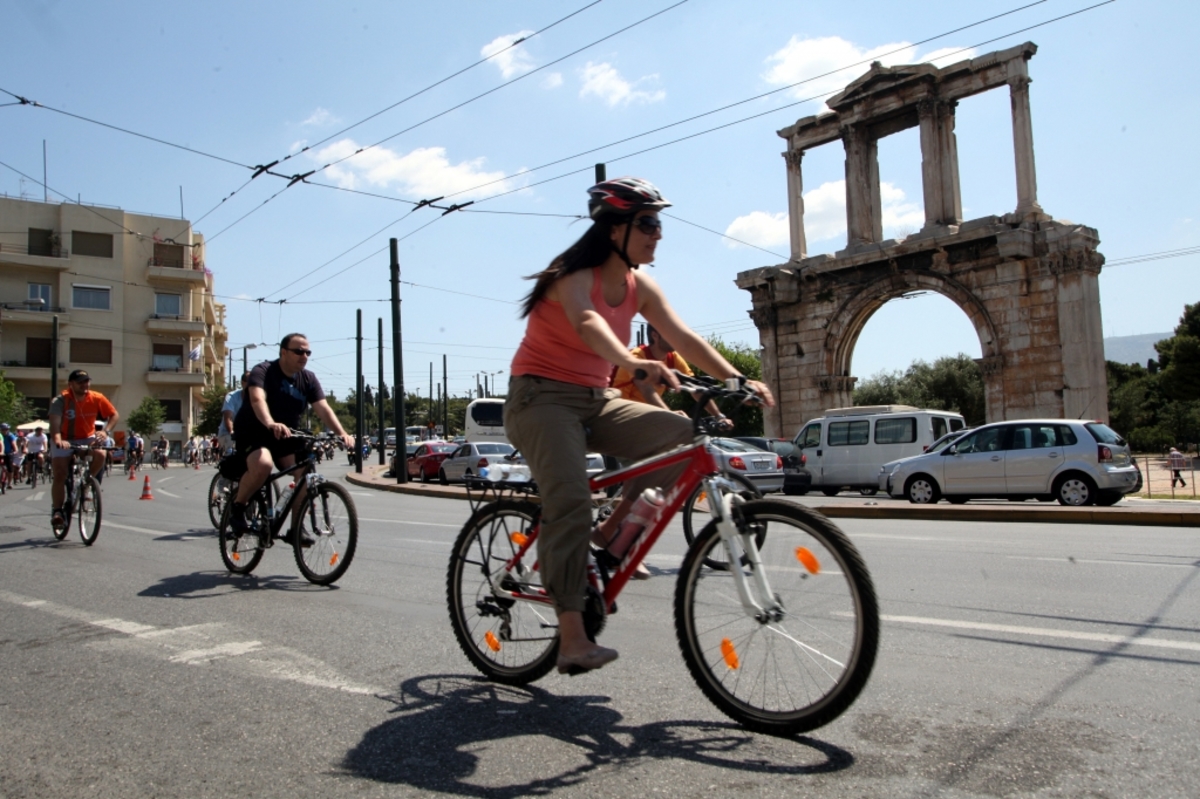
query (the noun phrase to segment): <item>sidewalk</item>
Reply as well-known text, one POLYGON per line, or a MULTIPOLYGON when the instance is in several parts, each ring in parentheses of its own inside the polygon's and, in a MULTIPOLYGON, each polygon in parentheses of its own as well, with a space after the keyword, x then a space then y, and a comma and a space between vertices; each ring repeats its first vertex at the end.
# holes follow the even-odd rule
MULTIPOLYGON (((983 500, 964 505, 917 505, 883 496, 864 497, 848 493, 835 497, 814 494, 786 498, 817 510, 831 518, 899 519, 976 522, 1052 523, 1159 526, 1200 528, 1200 501, 1164 501, 1127 498, 1114 507, 1064 507, 1055 503, 1029 502, 1017 503, 983 500)), ((378 465, 364 465, 363 474, 347 473, 346 480, 355 486, 397 493, 446 499, 466 500, 467 496, 464 486, 414 482, 398 485, 394 479, 382 476, 387 467, 378 465)))

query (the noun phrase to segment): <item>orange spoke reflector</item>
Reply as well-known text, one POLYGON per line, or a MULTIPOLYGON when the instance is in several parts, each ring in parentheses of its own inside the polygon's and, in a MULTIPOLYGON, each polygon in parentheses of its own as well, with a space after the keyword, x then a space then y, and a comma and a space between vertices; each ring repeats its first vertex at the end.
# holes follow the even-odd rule
POLYGON ((702 491, 697 498, 697 503, 701 503, 706 501, 706 492, 702 491))
POLYGON ((233 559, 236 563, 236 561, 240 561, 240 555, 235 551, 230 553, 232 561, 233 559))
POLYGON ((798 547, 795 551, 796 558, 805 568, 811 574, 818 574, 820 570, 820 565, 816 557, 810 550, 805 547, 798 547))
POLYGON ((519 547, 524 546, 527 542, 527 538, 523 533, 515 532, 510 535, 511 542, 519 547))
POLYGON ((730 639, 724 638, 721 642, 721 650, 724 661, 730 670, 737 670, 739 667, 739 660, 734 646, 730 639))
POLYGON ((332 555, 330 559, 330 566, 335 566, 339 559, 339 554, 335 552, 332 555))
POLYGON ((501 648, 501 644, 494 634, 490 631, 485 632, 485 641, 488 647, 494 652, 499 652, 501 648))

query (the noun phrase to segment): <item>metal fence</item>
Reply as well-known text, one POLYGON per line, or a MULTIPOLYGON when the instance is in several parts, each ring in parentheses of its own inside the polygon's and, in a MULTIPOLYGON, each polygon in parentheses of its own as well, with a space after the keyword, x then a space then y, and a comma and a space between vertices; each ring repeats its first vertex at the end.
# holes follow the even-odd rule
POLYGON ((1169 495, 1173 498, 1197 498, 1196 477, 1196 457, 1185 456, 1183 469, 1179 470, 1179 476, 1185 485, 1179 485, 1180 480, 1175 478, 1175 470, 1171 469, 1167 458, 1143 456, 1137 459, 1143 475, 1143 485, 1141 493, 1148 497, 1155 495, 1169 495))

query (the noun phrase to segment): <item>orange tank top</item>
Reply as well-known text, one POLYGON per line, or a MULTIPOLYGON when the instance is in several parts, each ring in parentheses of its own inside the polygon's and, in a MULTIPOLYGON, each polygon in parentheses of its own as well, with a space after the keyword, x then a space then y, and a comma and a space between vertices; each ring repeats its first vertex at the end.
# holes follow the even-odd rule
MULTIPOLYGON (((526 333, 511 364, 511 374, 515 376, 530 375, 587 387, 602 388, 608 385, 612 365, 584 342, 570 323, 560 303, 543 298, 535 306, 528 318, 526 333)), ((630 340, 631 322, 638 308, 636 284, 633 272, 627 272, 625 297, 618 306, 609 306, 603 296, 600 268, 595 268, 593 285, 590 296, 594 308, 605 320, 617 338, 625 344, 630 340)))

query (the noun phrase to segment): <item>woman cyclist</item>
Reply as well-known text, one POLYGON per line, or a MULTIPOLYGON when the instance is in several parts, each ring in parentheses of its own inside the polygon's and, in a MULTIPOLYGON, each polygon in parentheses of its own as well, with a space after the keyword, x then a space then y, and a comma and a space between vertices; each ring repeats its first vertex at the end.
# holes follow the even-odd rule
MULTIPOLYGON (((628 349, 632 318, 639 313, 668 339, 684 357, 718 379, 741 377, 735 368, 679 319, 656 283, 637 268, 652 262, 662 231, 658 210, 671 206, 651 183, 634 177, 601 182, 588 190, 591 226, 580 239, 530 279, 536 282, 522 304, 522 317, 529 319, 525 335, 513 361, 503 423, 512 443, 522 451, 538 484, 543 506, 538 556, 546 589, 554 601, 559 624, 558 671, 571 674, 598 668, 617 658, 617 651, 597 645, 587 637, 582 614, 586 600, 586 573, 592 514, 585 455, 589 450, 638 460, 693 440, 691 421, 672 412, 619 398, 619 392, 606 389, 613 365, 646 372, 648 382, 679 386, 674 374, 661 362, 634 359, 628 349)), ((679 472, 672 468, 626 483, 622 505, 595 533, 599 541, 610 541, 633 501, 645 486, 669 487, 679 472)), ((769 405, 774 403, 765 384, 750 383, 769 405)))

